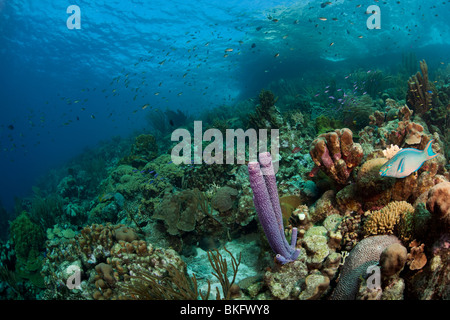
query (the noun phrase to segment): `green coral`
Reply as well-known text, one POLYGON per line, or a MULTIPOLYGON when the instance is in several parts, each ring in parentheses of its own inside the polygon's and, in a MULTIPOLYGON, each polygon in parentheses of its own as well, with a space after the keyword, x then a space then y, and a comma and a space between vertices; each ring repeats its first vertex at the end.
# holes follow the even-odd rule
POLYGON ((31 220, 27 212, 23 211, 11 224, 10 228, 11 240, 13 243, 17 258, 16 267, 16 272, 20 277, 28 279, 41 288, 42 280, 39 274, 42 264, 42 257, 40 253, 44 246, 45 238, 45 234, 41 228, 31 220))
POLYGON ((424 203, 418 203, 414 211, 413 219, 414 233, 417 237, 422 238, 424 237, 429 229, 432 217, 432 215, 426 208, 426 204, 424 203))
POLYGON ((130 154, 120 160, 120 164, 127 164, 131 165, 136 168, 140 169, 146 165, 150 161, 156 158, 158 154, 158 148, 156 140, 154 136, 149 134, 143 134, 135 137, 135 143, 132 145, 130 154))
POLYGON ((338 128, 342 128, 344 127, 343 123, 339 120, 332 118, 330 118, 324 115, 320 115, 315 119, 315 123, 317 134, 327 133, 325 132, 333 131, 338 128))
POLYGON ((255 113, 249 114, 249 123, 251 128, 260 129, 265 129, 278 128, 282 127, 284 122, 280 112, 276 107, 275 104, 277 100, 272 92, 268 90, 262 89, 259 95, 259 104, 255 107, 255 113))
POLYGON ((45 235, 42 229, 36 224, 32 222, 27 212, 23 211, 11 224, 10 228, 11 238, 16 252, 17 258, 23 261, 31 261, 35 259, 39 256, 40 252, 44 245, 45 235))

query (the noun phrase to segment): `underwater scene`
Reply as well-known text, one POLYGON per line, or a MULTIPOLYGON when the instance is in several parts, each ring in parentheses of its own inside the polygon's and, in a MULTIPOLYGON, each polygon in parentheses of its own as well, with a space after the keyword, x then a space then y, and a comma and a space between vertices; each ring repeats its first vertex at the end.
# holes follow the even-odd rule
MULTIPOLYGON (((277 1, 269 0, 150 0, 91 0, 37 1, 0 0, 0 300, 222 300, 255 301, 250 313, 268 314, 268 306, 256 301, 311 300, 450 300, 450 1, 388 0, 277 1)), ((175 311, 180 314, 207 315, 207 309, 197 309, 192 302, 175 311)))

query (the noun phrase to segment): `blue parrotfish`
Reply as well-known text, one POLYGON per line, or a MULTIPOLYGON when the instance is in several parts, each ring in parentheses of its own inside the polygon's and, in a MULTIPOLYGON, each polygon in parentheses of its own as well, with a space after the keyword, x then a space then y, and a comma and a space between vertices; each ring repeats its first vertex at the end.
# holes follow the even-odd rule
POLYGON ((424 162, 433 158, 439 155, 432 150, 432 142, 435 140, 430 140, 427 144, 424 150, 420 150, 413 148, 406 148, 399 151, 380 168, 380 175, 385 176, 399 178, 403 178, 408 176, 412 173, 417 171, 422 166, 424 162))

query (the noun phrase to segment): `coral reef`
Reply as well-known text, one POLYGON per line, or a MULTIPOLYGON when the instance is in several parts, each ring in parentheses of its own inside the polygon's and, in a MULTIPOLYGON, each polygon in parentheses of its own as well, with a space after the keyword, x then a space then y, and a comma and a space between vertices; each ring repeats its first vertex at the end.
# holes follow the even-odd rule
MULTIPOLYGON (((420 72, 407 78, 418 70, 413 53, 404 58, 398 74, 387 74, 385 70, 353 70, 343 77, 336 72, 325 86, 323 78, 314 73, 304 79, 280 79, 254 97, 234 104, 207 108, 201 116, 208 129, 215 128, 224 134, 229 128, 279 129, 279 139, 259 148, 259 162, 249 158, 250 150, 246 148, 241 162, 228 164, 186 163, 176 165, 170 150, 174 145, 168 134, 172 127, 192 127, 184 110, 153 111, 148 117, 152 127, 136 131, 127 141, 116 138, 84 153, 48 176, 34 188, 31 197, 17 200, 14 214, 8 214, 0 205, 0 298, 23 299, 111 300, 116 299, 236 299, 269 300, 361 299, 365 300, 450 299, 450 217, 449 128, 450 66, 429 72, 426 62, 420 61, 420 72), (380 174, 386 164, 406 149, 424 150, 427 145, 438 155, 407 176, 380 174), (279 152, 271 161, 275 145, 279 152)), ((198 151, 199 145, 194 145, 191 151, 198 151)))
POLYGON ((444 181, 432 187, 428 192, 427 209, 438 219, 444 230, 450 228, 450 182, 444 181))
POLYGON ((249 123, 251 128, 260 129, 272 129, 280 128, 283 124, 283 120, 282 116, 280 112, 275 105, 276 101, 277 100, 272 92, 263 89, 259 94, 259 103, 256 107, 255 112, 249 115, 249 123))
POLYGON ((368 268, 369 267, 378 263, 383 251, 392 244, 399 243, 399 241, 395 236, 389 235, 382 235, 378 236, 371 236, 360 241, 352 250, 346 259, 341 272, 338 283, 332 294, 331 299, 336 300, 351 300, 355 299, 361 280, 360 276, 365 276, 368 268))
POLYGON ((134 143, 131 148, 130 154, 122 159, 121 158, 120 164, 128 164, 136 168, 140 169, 144 167, 147 163, 157 157, 158 153, 158 146, 156 140, 154 136, 149 134, 143 134, 136 137, 134 143))
POLYGON ((365 213, 367 217, 363 227, 363 233, 367 236, 388 234, 390 235, 397 234, 401 240, 406 241, 411 240, 413 229, 412 223, 413 223, 412 215, 414 214, 414 209, 412 205, 404 201, 395 201, 390 203, 381 209, 371 212, 369 211, 365 213))
POLYGON ((155 248, 152 244, 138 238, 138 235, 134 229, 121 224, 117 225, 108 224, 104 225, 96 224, 84 227, 76 237, 68 241, 60 238, 51 239, 47 244, 47 255, 44 261, 42 270, 47 288, 47 294, 58 298, 73 299, 78 298, 102 300, 107 299, 120 299, 125 298, 120 285, 128 281, 131 273, 142 268, 150 271, 154 274, 159 275, 166 273, 166 267, 169 263, 182 271, 184 265, 178 254, 172 249, 164 250, 160 248, 155 248), (81 282, 78 290, 68 290, 66 284, 74 273, 69 270, 79 270, 81 275, 81 282))
POLYGON ((357 143, 353 143, 353 132, 349 129, 345 128, 321 135, 313 141, 310 150, 310 155, 315 164, 320 168, 332 179, 338 184, 345 185, 347 182, 353 169, 362 161, 363 153, 361 146, 357 143))

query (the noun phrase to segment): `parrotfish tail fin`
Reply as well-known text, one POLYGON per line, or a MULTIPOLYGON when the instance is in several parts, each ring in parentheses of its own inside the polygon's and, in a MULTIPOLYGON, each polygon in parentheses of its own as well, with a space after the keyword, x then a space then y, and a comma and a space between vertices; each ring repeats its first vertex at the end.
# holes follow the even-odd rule
POLYGON ((432 144, 434 140, 434 139, 428 142, 424 150, 426 152, 427 160, 431 159, 437 156, 440 153, 434 153, 434 151, 432 149, 432 144))

